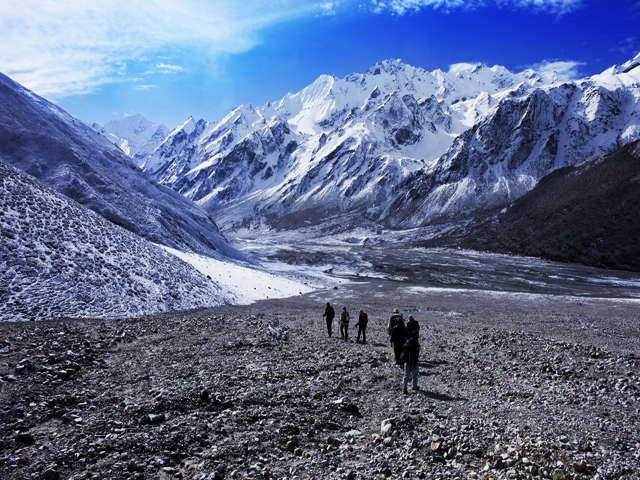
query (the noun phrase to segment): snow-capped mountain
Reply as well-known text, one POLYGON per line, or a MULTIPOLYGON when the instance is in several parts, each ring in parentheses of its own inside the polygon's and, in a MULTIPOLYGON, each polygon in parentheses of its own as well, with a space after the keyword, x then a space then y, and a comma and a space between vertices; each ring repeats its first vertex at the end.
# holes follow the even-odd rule
POLYGON ((542 177, 559 168, 580 163, 616 150, 640 137, 640 56, 620 66, 613 66, 601 74, 573 82, 566 82, 532 90, 519 88, 504 96, 486 116, 457 138, 445 154, 432 166, 416 172, 399 188, 400 192, 385 213, 385 217, 392 225, 404 227, 422 225, 436 218, 451 217, 481 209, 495 208, 508 204, 533 188, 542 177))
POLYGON ((237 255, 220 233, 216 225, 207 213, 172 190, 155 184, 117 147, 106 138, 53 104, 0 74, 0 159, 32 175, 114 223, 152 241, 179 249, 207 254, 237 255))
POLYGON ((65 317, 116 317, 217 305, 228 302, 231 298, 218 284, 175 256, 107 220, 41 183, 31 176, 8 165, 0 160, 0 292, 0 321, 37 320, 65 317))
POLYGON ((107 137, 113 143, 119 147, 125 153, 132 158, 138 167, 145 168, 144 159, 158 147, 169 133, 169 128, 160 123, 155 123, 150 121, 138 114, 107 122, 104 126, 94 123, 91 125, 93 129, 107 137))
POLYGON ((145 170, 161 183, 171 187, 207 208, 219 211, 226 226, 275 216, 281 221, 283 213, 304 223, 311 216, 318 218, 357 208, 367 208, 371 216, 385 210, 391 190, 413 171, 431 165, 451 144, 456 137, 486 115, 507 89, 534 88, 554 80, 550 74, 541 75, 531 70, 515 74, 499 66, 489 67, 479 64, 458 64, 445 71, 428 72, 396 61, 382 61, 363 74, 353 74, 340 79, 325 74, 303 90, 258 108, 246 104, 238 107, 217 123, 189 120, 172 132, 150 157, 145 170))
POLYGON ((147 159, 145 170, 157 180, 216 213, 217 221, 226 228, 264 223, 277 227, 317 223, 342 213, 355 212, 371 220, 397 226, 415 226, 439 217, 463 215, 473 210, 507 203, 532 188, 541 177, 562 165, 573 164, 611 150, 640 136, 638 117, 638 69, 633 67, 638 59, 583 80, 569 81, 554 73, 530 70, 514 73, 501 66, 490 67, 480 64, 455 64, 446 71, 426 71, 395 60, 381 62, 362 74, 352 74, 340 79, 324 74, 303 90, 258 108, 243 104, 216 123, 190 119, 171 133, 147 159))

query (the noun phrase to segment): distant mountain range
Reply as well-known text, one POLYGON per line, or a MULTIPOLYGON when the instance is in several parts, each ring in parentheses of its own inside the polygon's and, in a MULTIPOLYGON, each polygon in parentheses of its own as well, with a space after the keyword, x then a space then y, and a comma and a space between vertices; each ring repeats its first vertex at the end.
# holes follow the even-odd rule
MULTIPOLYGON (((242 105, 217 122, 189 119, 165 137, 150 153, 148 146, 131 152, 134 159, 154 180, 173 189, 216 215, 217 222, 229 231, 239 227, 293 228, 343 217, 346 229, 365 221, 397 228, 409 228, 462 217, 508 205, 533 188, 542 177, 557 169, 604 155, 640 137, 640 54, 632 60, 588 78, 569 81, 553 73, 530 70, 514 73, 503 67, 478 64, 458 64, 445 71, 427 71, 395 61, 383 61, 362 74, 352 74, 340 79, 325 74, 303 90, 261 107, 242 105)), ((104 131, 131 140, 134 136, 122 130, 110 132, 106 125, 104 131)))
POLYGON ((170 131, 167 127, 159 123, 155 123, 148 120, 141 115, 133 115, 117 120, 113 120, 107 123, 103 127, 96 123, 90 125, 93 129, 106 136, 110 141, 116 145, 126 154, 130 156, 139 167, 145 168, 144 158, 148 156, 162 143, 170 131))
MULTIPOLYGON (((217 256, 241 256, 224 239, 212 217, 230 231, 245 227, 287 229, 317 225, 326 231, 371 227, 372 234, 384 227, 403 229, 418 227, 412 240, 505 251, 620 268, 640 269, 630 256, 638 253, 635 217, 640 193, 635 174, 640 133, 640 54, 632 60, 585 79, 568 81, 548 72, 525 71, 515 74, 500 66, 458 64, 445 71, 430 72, 395 61, 385 61, 362 73, 339 79, 324 75, 301 91, 258 108, 242 105, 216 123, 190 118, 173 130, 138 116, 90 128, 52 104, 0 74, 0 159, 117 225, 145 239, 182 250, 217 256)), ((197 274, 188 283, 198 285, 197 274)))

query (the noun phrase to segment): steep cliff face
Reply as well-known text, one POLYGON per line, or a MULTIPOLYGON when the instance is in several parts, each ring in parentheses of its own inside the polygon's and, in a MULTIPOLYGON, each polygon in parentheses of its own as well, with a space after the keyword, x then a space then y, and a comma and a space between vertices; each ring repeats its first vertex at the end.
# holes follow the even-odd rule
POLYGON ((578 165, 560 168, 542 179, 535 188, 517 200, 510 206, 472 230, 462 241, 462 245, 477 249, 510 252, 612 268, 640 271, 640 218, 637 213, 640 206, 640 143, 636 140, 613 153, 578 165))

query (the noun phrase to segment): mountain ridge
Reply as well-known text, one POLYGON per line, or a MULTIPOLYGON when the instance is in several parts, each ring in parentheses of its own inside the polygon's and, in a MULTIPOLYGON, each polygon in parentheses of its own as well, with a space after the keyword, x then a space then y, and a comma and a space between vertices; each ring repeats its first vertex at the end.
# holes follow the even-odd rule
POLYGON ((176 248, 211 255, 241 255, 230 247, 208 214, 172 190, 154 183, 117 147, 106 138, 58 107, 0 73, 0 100, 4 106, 0 114, 0 158, 27 173, 116 224, 152 241, 176 248))
POLYGON ((464 63, 452 65, 448 70, 427 71, 392 59, 379 62, 363 73, 354 73, 341 78, 323 74, 305 88, 259 107, 241 105, 217 122, 187 120, 188 128, 178 127, 150 157, 148 173, 160 183, 170 187, 209 210, 215 210, 222 229, 265 225, 279 229, 279 219, 288 218, 286 224, 293 228, 344 214, 359 213, 372 222, 398 228, 410 228, 507 204, 533 188, 538 180, 553 170, 610 152, 640 137, 640 69, 636 68, 639 57, 585 79, 569 80, 554 72, 527 70, 515 74, 500 66, 464 63))

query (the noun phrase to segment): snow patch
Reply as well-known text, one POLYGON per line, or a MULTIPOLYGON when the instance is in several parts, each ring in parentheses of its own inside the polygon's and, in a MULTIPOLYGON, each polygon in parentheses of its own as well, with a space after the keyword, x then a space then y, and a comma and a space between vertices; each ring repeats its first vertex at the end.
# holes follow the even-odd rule
POLYGON ((283 298, 311 292, 313 288, 307 284, 244 265, 220 260, 197 254, 184 252, 164 246, 158 245, 160 247, 196 268, 201 273, 209 277, 220 286, 228 294, 233 297, 233 303, 240 304, 249 304, 259 300, 274 298, 283 298))

